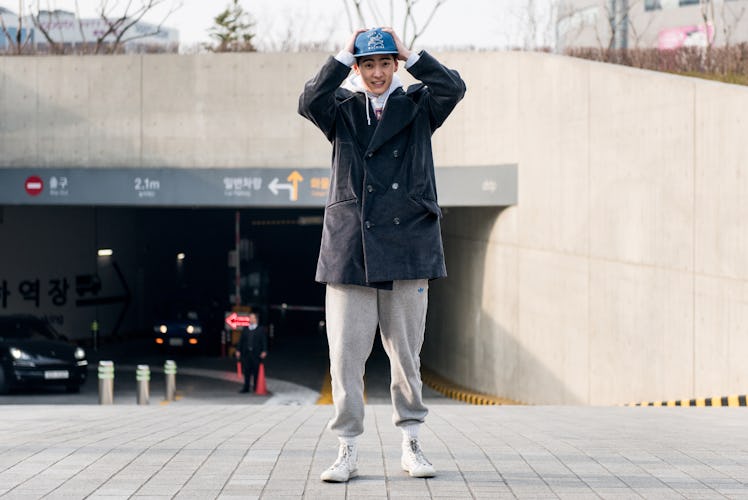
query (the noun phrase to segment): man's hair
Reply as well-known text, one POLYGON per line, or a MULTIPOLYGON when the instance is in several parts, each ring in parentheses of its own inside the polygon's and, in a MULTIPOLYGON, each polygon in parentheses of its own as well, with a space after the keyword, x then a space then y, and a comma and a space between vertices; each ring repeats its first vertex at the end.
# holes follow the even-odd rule
POLYGON ((393 60, 393 61, 397 62, 397 54, 369 54, 371 55, 366 55, 361 57, 357 57, 355 60, 356 64, 360 66, 361 63, 368 59, 375 59, 375 56, 391 56, 393 60))

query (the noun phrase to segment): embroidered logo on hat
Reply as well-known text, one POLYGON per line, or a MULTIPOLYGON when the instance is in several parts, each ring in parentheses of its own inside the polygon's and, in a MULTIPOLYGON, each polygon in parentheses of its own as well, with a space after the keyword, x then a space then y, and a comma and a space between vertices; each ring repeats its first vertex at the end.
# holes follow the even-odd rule
POLYGON ((394 39, 390 33, 384 31, 380 28, 374 28, 365 32, 359 34, 356 38, 354 46, 354 51, 353 55, 358 58, 363 56, 377 54, 398 54, 398 52, 394 39))
POLYGON ((384 49, 384 42, 383 37, 381 32, 373 31, 365 33, 368 37, 368 45, 367 47, 368 51, 374 51, 384 49))

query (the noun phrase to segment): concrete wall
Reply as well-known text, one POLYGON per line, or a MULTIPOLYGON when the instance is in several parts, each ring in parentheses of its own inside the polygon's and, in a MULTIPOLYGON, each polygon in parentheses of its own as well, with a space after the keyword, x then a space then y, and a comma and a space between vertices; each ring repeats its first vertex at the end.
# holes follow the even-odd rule
MULTIPOLYGON (((0 167, 46 166, 51 167, 310 167, 329 166, 330 148, 320 132, 297 114, 298 97, 305 83, 328 56, 324 54, 267 54, 255 53, 181 56, 160 55, 95 57, 0 57, 0 167)), ((501 95, 487 94, 485 101, 465 104, 475 116, 471 121, 463 110, 443 128, 452 136, 449 143, 437 139, 436 154, 441 166, 493 164, 504 149, 503 141, 493 141, 492 130, 480 126, 489 111, 499 105, 501 95)), ((480 54, 452 54, 444 58, 452 64, 482 66, 480 54)), ((487 79, 491 69, 484 68, 482 76, 487 79)), ((403 80, 412 81, 402 69, 403 80)), ((490 85, 500 93, 502 86, 490 85)), ((476 86, 489 86, 476 80, 476 86)))
MULTIPOLYGON (((424 364, 465 386, 530 403, 609 404, 744 392, 748 379, 748 364, 742 362, 748 349, 748 232, 743 221, 748 220, 748 143, 743 139, 748 108, 746 88, 547 55, 516 53, 440 54, 442 60, 461 71, 468 85, 467 97, 435 137, 436 163, 441 166, 519 164, 519 204, 511 208, 449 209, 443 222, 449 278, 433 283, 424 364)), ((296 115, 296 101, 302 85, 327 56, 320 54, 247 54, 211 56, 129 56, 105 58, 0 58, 0 166, 171 166, 175 167, 326 166, 331 148, 317 130, 296 115)))
POLYGON ((748 143, 743 139, 748 108, 748 88, 539 54, 518 54, 493 61, 496 74, 513 76, 519 86, 506 96, 506 104, 518 102, 521 110, 516 127, 520 176, 518 206, 504 209, 452 209, 443 220, 449 278, 432 286, 432 307, 443 314, 431 315, 423 363, 460 383, 479 390, 531 403, 611 404, 743 393, 748 382, 748 365, 743 361, 748 350, 748 242, 746 193, 748 189, 748 143))

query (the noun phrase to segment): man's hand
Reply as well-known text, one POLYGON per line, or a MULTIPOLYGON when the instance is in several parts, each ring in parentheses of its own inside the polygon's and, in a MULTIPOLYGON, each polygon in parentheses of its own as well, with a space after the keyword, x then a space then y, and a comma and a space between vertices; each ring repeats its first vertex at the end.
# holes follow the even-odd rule
POLYGON ((411 55, 411 51, 408 49, 395 32, 391 27, 383 27, 382 31, 389 33, 393 38, 395 42, 398 53, 398 59, 403 61, 407 61, 408 57, 411 55))
POLYGON ((263 351, 262 353, 261 351, 260 357, 261 359, 265 359, 267 355, 267 353, 263 351))
POLYGON ((236 350, 235 353, 235 357, 236 359, 240 359, 241 358, 241 354, 239 350, 236 350))
POLYGON ((349 53, 353 54, 355 49, 355 42, 358 35, 369 30, 361 28, 360 28, 353 33, 348 43, 345 48, 349 53))

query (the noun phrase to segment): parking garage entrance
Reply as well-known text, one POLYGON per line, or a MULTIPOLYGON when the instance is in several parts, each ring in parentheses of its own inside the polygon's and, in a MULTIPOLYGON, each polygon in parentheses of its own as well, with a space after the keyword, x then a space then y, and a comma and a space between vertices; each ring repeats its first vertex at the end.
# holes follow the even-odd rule
MULTIPOLYGON (((227 168, 203 169, 181 168, 0 168, 0 263, 0 311, 28 313, 46 317, 71 339, 87 337, 94 323, 102 335, 126 335, 146 332, 158 316, 199 303, 215 330, 229 307, 237 302, 257 308, 274 328, 295 332, 318 331, 325 288, 313 281, 320 240, 323 209, 329 187, 329 168, 227 168)), ((437 168, 440 202, 442 206, 505 206, 517 202, 517 165, 437 168)))

